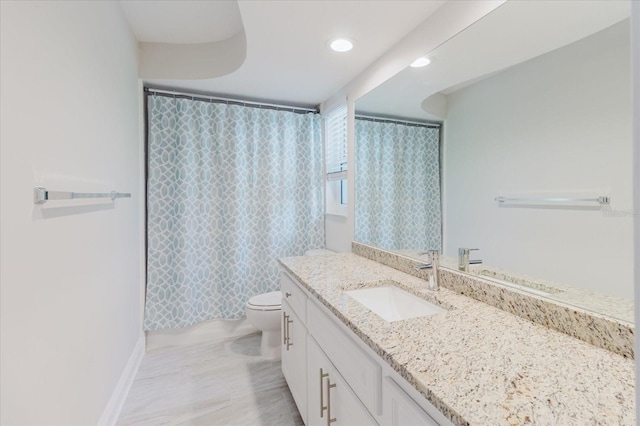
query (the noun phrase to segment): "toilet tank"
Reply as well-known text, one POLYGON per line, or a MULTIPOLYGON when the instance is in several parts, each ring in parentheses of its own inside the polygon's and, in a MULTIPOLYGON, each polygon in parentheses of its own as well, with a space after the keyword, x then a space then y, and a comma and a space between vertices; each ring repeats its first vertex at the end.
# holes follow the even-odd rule
POLYGON ((313 249, 305 252, 305 256, 314 256, 327 254, 331 254, 335 253, 334 251, 327 249, 313 249))

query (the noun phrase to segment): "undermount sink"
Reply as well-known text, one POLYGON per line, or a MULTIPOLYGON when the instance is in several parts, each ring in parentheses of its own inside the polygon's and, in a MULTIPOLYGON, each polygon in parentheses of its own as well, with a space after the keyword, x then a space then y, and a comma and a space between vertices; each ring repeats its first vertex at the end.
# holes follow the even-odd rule
POLYGON ((344 292, 379 316, 386 321, 391 322, 413 318, 432 315, 444 312, 446 310, 438 306, 405 291, 393 286, 385 286, 383 287, 368 288, 344 292))

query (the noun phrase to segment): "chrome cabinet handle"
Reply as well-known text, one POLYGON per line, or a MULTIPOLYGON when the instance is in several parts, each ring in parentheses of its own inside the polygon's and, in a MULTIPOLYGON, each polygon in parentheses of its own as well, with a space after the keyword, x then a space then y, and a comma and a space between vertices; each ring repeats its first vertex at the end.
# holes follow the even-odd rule
POLYGON ((286 343, 286 348, 288 352, 290 346, 293 346, 293 343, 291 343, 290 329, 289 326, 294 321, 290 319, 290 317, 289 315, 286 321, 287 321, 286 329, 287 331, 286 336, 287 334, 286 343))
POLYGON ((288 299, 291 295, 291 293, 287 292, 285 294, 286 299, 287 297, 288 299))
POLYGON ((320 375, 319 379, 320 391, 320 418, 323 418, 323 414, 325 410, 327 410, 328 407, 324 405, 323 390, 323 380, 324 378, 329 376, 329 374, 328 373, 324 373, 322 368, 320 368, 320 375))
POLYGON ((337 421, 337 419, 335 418, 331 418, 331 402, 330 391, 331 389, 336 387, 336 383, 332 384, 330 382, 330 378, 327 378, 327 384, 326 388, 327 396, 327 426, 328 426, 332 423, 337 421))
POLYGON ((287 342, 288 337, 287 336, 287 316, 286 312, 283 311, 283 344, 284 346, 287 342))

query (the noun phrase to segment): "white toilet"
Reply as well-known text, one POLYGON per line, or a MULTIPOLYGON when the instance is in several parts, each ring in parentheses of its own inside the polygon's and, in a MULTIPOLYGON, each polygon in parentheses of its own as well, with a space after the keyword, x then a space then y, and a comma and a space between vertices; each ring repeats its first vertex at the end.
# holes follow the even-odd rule
POLYGON ((282 294, 279 290, 254 296, 250 298, 246 305, 246 313, 248 321, 256 328, 262 331, 261 346, 261 355, 265 358, 276 359, 281 357, 281 350, 280 345, 281 337, 280 333, 281 317, 281 304, 282 294))
MULTIPOLYGON (((262 332, 261 345, 261 353, 262 357, 270 359, 276 359, 281 358, 281 326, 282 322, 281 307, 281 303, 282 295, 281 291, 275 291, 254 296, 250 298, 246 305, 246 315, 249 322, 256 328, 262 332)), ((308 250, 305 255, 310 256, 334 253, 333 251, 325 249, 308 250)))

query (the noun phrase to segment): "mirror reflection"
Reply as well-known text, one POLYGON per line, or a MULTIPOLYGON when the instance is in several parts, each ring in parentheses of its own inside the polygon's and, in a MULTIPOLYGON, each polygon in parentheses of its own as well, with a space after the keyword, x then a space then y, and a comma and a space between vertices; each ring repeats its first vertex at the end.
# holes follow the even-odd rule
POLYGON ((500 285, 506 285, 633 322, 633 239, 630 29, 628 2, 593 2, 508 2, 426 56, 431 62, 423 68, 407 68, 356 102, 355 209, 356 240, 424 260, 426 250, 442 250, 445 266, 478 274, 500 285), (504 202, 495 201, 500 197, 517 199, 504 202), (459 249, 480 249, 464 253, 459 249))
POLYGON ((355 186, 357 213, 355 240, 390 250, 409 248, 441 250, 441 240, 440 145, 440 126, 406 121, 373 119, 359 114, 355 123, 355 139, 364 143, 356 143, 356 163, 355 186))

